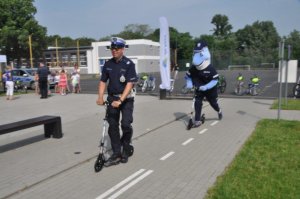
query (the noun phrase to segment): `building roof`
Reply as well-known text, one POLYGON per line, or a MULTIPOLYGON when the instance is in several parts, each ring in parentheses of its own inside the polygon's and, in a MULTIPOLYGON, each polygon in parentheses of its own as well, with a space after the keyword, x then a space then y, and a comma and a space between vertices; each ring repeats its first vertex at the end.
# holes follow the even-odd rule
MULTIPOLYGON (((124 40, 126 41, 126 45, 137 45, 142 44, 156 46, 160 46, 159 42, 151 41, 153 40, 143 39, 136 39, 132 40, 124 40)), ((99 46, 110 46, 111 42, 109 41, 104 41, 100 42, 92 42, 92 46, 96 45, 99 46)))
MULTIPOLYGON (((77 51, 77 47, 57 47, 58 51, 77 51)), ((81 46, 80 45, 79 50, 91 50, 94 48, 91 46, 81 46)), ((56 47, 47 47, 49 48, 43 51, 45 52, 51 52, 56 50, 56 47)))

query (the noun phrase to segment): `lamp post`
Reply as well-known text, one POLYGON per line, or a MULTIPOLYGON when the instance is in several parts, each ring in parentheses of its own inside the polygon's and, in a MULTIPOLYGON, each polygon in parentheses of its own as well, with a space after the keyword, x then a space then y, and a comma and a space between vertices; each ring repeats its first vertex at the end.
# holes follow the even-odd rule
POLYGON ((284 57, 284 39, 282 39, 279 43, 279 57, 280 61, 279 74, 279 91, 278 108, 277 118, 279 121, 280 117, 281 111, 282 93, 282 76, 284 60, 283 61, 284 57))
POLYGON ((55 41, 56 49, 56 66, 58 67, 59 66, 59 62, 58 51, 58 42, 56 37, 55 41))
POLYGON ((28 41, 29 45, 29 49, 30 59, 30 64, 31 68, 33 68, 33 64, 32 53, 32 35, 29 35, 29 43, 28 41))

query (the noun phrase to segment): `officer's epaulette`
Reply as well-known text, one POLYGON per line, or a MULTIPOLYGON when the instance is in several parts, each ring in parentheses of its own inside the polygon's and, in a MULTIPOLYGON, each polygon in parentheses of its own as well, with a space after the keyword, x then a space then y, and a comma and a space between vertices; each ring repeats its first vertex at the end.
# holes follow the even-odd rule
POLYGON ((128 58, 124 56, 121 61, 127 65, 131 64, 132 61, 128 58))

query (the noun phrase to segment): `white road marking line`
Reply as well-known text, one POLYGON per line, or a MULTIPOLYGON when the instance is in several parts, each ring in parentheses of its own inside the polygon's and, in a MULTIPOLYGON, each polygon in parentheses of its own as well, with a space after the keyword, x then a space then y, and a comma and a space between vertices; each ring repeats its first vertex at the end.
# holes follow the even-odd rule
POLYGON ((153 170, 149 170, 134 180, 132 181, 117 192, 108 198, 110 199, 114 199, 116 198, 126 191, 131 187, 133 186, 140 181, 149 175, 153 172, 153 170))
POLYGON ((193 138, 191 138, 182 143, 183 146, 187 145, 189 143, 193 140, 195 139, 193 138))
POLYGON ((220 121, 214 121, 214 122, 209 125, 213 126, 215 125, 220 121))
POLYGON ((163 161, 164 160, 165 160, 174 154, 175 152, 172 151, 170 152, 164 156, 159 159, 163 161))
POLYGON ((205 133, 208 129, 204 129, 200 131, 199 134, 201 134, 205 133))
POLYGON ((104 198, 122 186, 134 178, 139 175, 146 170, 144 169, 140 169, 140 170, 136 172, 119 183, 99 196, 95 199, 102 199, 104 198))

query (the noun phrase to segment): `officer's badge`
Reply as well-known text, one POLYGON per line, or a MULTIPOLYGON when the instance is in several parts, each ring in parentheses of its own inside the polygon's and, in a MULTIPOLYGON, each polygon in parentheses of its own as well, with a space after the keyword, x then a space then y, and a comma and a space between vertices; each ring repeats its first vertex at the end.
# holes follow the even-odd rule
POLYGON ((124 83, 126 79, 125 78, 123 74, 120 78, 120 82, 124 83))

